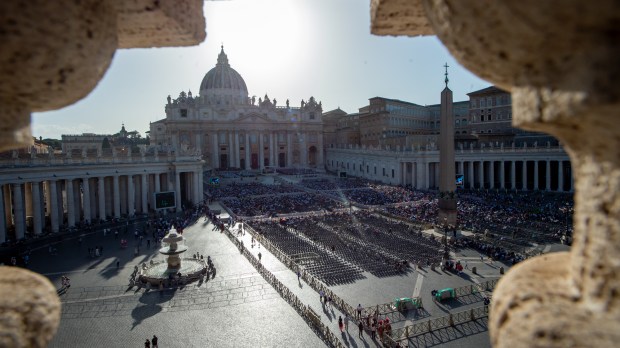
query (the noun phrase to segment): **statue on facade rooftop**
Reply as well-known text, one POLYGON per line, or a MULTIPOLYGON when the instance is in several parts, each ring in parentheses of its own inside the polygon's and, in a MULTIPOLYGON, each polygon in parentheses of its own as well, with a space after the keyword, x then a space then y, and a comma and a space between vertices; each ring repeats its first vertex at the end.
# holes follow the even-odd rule
POLYGON ((286 102, 286 107, 289 108, 289 99, 287 99, 286 102))
POLYGON ((168 95, 167 100, 168 104, 171 104, 171 97, 172 96, 168 95))

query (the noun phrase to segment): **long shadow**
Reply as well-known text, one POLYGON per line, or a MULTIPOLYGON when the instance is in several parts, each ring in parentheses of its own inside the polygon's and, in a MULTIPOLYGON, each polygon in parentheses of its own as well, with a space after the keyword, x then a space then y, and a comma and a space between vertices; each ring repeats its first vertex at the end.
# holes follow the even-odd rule
MULTIPOLYGON (((473 335, 488 331, 488 318, 481 318, 477 320, 455 325, 454 327, 450 327, 439 329, 434 331, 409 338, 408 343, 408 347, 427 347, 440 346, 449 342, 473 335)), ((487 346, 490 346, 490 342, 487 341, 487 346)))
POLYGON ((134 321, 132 325, 131 330, 133 330, 136 326, 140 325, 143 320, 156 315, 162 311, 162 307, 155 304, 150 305, 140 306, 133 309, 131 314, 134 321))

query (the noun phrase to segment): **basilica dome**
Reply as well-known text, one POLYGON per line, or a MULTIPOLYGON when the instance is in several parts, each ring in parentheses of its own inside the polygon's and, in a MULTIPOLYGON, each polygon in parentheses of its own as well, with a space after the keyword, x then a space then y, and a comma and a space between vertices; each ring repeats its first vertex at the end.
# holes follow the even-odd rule
POLYGON ((207 73, 203 79, 200 88, 200 94, 211 102, 219 104, 243 104, 247 102, 248 92, 245 82, 239 73, 229 66, 227 55, 224 53, 223 46, 218 58, 216 66, 207 73))

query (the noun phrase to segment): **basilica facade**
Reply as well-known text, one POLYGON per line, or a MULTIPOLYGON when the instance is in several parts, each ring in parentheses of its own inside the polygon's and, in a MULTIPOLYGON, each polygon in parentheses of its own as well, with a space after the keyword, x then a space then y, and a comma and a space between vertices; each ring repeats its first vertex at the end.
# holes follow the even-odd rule
POLYGON ((283 168, 314 168, 320 170, 324 168, 322 105, 311 96, 308 101, 302 100, 299 107, 291 106, 289 100, 279 106, 276 99, 270 99, 267 95, 257 100, 255 96, 250 97, 245 82, 239 73, 232 68, 222 46, 216 66, 203 77, 198 97, 182 91, 175 100, 169 96, 165 108, 166 118, 151 123, 150 130, 151 144, 164 149, 168 148, 183 154, 201 155, 208 168, 223 170, 229 169, 260 170, 270 167, 283 168))

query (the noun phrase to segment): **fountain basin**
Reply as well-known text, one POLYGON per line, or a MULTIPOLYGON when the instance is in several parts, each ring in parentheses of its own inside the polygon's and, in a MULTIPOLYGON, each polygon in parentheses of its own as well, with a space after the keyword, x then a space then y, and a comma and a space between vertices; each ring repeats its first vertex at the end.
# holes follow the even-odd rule
POLYGON ((205 260, 201 260, 190 258, 183 258, 178 268, 169 268, 169 261, 161 261, 147 266, 147 268, 142 270, 140 274, 140 279, 145 282, 149 283, 153 286, 159 286, 160 282, 167 285, 171 274, 174 278, 179 272, 183 276, 178 280, 183 283, 187 283, 198 279, 205 274, 206 274, 208 267, 205 260))

